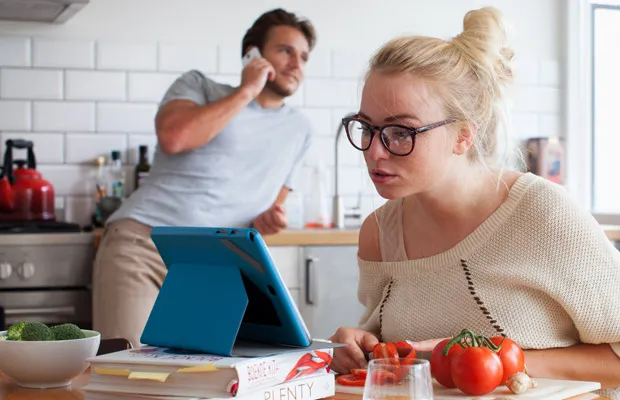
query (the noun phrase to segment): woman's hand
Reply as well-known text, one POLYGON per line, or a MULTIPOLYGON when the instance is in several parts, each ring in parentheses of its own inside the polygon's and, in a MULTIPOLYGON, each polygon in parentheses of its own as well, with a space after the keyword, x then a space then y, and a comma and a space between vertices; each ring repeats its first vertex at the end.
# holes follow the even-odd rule
POLYGON ((432 352, 436 345, 446 338, 443 338, 439 339, 432 339, 414 342, 412 341, 407 341, 416 351, 417 352, 432 352))
POLYGON ((370 353, 375 345, 379 342, 376 336, 364 330, 345 327, 340 327, 330 339, 332 342, 346 344, 346 347, 339 347, 334 349, 334 355, 330 367, 334 372, 345 374, 350 373, 351 369, 362 368, 366 368, 367 364, 367 359, 366 354, 370 353))

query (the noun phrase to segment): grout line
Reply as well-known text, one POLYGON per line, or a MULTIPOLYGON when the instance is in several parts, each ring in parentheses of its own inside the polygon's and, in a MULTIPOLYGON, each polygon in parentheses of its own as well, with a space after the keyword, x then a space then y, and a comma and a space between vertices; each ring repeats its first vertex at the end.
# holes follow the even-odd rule
POLYGON ((29 52, 28 50, 29 56, 29 61, 28 63, 30 68, 34 68, 34 39, 31 37, 29 37, 27 42, 29 47, 29 52))
POLYGON ((155 45, 156 46, 155 53, 155 71, 159 72, 160 70, 161 72, 161 48, 161 44, 158 40, 155 45))
POLYGON ((130 101, 130 73, 133 73, 129 71, 125 71, 125 102, 129 102, 133 103, 134 102, 130 101))
POLYGON ((67 86, 68 88, 67 79, 67 72, 66 70, 62 70, 62 76, 61 74, 62 84, 62 97, 63 101, 66 101, 67 99, 67 86))
POLYGON ((98 49, 99 45, 98 41, 93 41, 92 44, 92 53, 93 51, 92 57, 93 65, 91 69, 89 70, 97 70, 98 58, 98 49))
POLYGON ((111 104, 124 105, 128 104, 139 105, 153 105, 157 106, 158 102, 154 101, 146 101, 142 100, 138 101, 131 101, 131 102, 119 100, 112 100, 90 99, 56 99, 34 98, 31 97, 27 98, 4 97, 0 99, 3 101, 26 102, 48 103, 75 104, 95 104, 99 103, 104 104, 111 104))
POLYGON ((34 131, 35 123, 35 118, 34 101, 29 101, 30 115, 30 130, 33 131, 34 131))
POLYGON ((68 150, 67 152, 68 142, 68 136, 66 132, 65 132, 61 135, 63 135, 63 152, 62 163, 66 165, 67 164, 66 159, 67 161, 67 156, 68 150))
POLYGON ((216 46, 216 73, 214 74, 221 74, 222 57, 221 50, 221 46, 217 45, 219 46, 216 46))

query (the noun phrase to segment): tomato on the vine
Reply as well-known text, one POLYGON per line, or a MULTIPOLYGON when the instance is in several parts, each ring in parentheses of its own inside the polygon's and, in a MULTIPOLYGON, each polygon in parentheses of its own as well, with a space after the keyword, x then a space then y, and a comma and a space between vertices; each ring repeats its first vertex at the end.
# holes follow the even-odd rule
POLYGON ((488 339, 497 346, 502 345, 498 353, 497 353, 502 363, 503 369, 503 377, 500 385, 504 385, 509 377, 519 372, 524 372, 525 366, 525 358, 523 350, 512 340, 503 336, 496 336, 488 339))
POLYGON ((503 377, 503 367, 499 356, 490 349, 486 347, 467 347, 453 358, 450 365, 451 375, 455 385, 460 390, 469 395, 478 396, 485 395, 495 390, 499 385, 503 377))
POLYGON ((452 378, 451 369, 451 363, 453 358, 458 354, 464 350, 458 343, 450 347, 447 357, 443 355, 443 351, 446 345, 450 342, 451 338, 447 338, 438 343, 433 349, 430 360, 431 374, 440 384, 448 388, 454 388, 456 387, 452 378))

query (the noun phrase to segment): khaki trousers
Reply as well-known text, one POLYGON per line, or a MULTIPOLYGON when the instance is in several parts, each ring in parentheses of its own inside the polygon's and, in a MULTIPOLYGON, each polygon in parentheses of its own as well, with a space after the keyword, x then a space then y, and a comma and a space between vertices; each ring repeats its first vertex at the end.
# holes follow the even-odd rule
POLYGON ((101 333, 102 339, 111 338, 125 338, 135 346, 140 346, 140 337, 165 277, 167 270, 150 236, 150 227, 129 219, 116 221, 108 225, 103 234, 96 256, 93 274, 93 329, 101 333))

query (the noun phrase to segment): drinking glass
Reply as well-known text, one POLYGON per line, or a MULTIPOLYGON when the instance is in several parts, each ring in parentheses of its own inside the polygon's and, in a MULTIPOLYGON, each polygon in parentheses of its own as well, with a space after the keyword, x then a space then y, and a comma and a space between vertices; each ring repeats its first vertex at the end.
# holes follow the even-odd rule
POLYGON ((392 359, 374 359, 369 362, 367 372, 363 395, 363 400, 433 400, 433 389, 430 368, 430 361, 422 359, 406 359, 399 362, 392 359))

